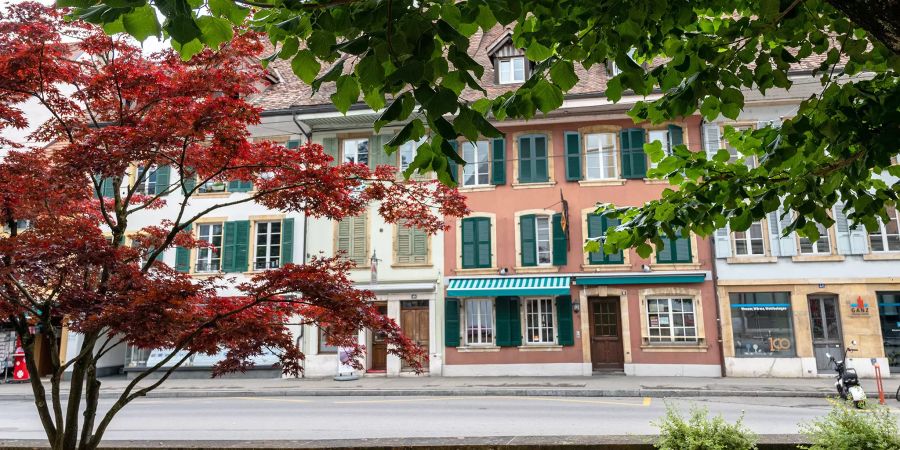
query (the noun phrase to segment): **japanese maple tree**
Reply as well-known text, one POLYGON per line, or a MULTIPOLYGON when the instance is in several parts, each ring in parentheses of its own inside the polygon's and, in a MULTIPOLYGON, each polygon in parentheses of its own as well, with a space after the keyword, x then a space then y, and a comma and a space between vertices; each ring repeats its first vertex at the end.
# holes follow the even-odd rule
POLYGON ((36 373, 35 339, 43 334, 51 346, 49 394, 38 377, 31 380, 35 404, 50 444, 55 449, 96 448, 119 409, 158 386, 193 354, 228 353, 214 368, 215 374, 247 369, 253 356, 275 349, 285 374, 298 375, 303 357, 284 323, 298 322, 328 326, 332 343, 349 349, 358 358, 364 350, 354 337, 363 327, 384 335, 390 351, 420 368, 427 353, 403 335, 395 322, 377 313, 372 292, 355 289, 347 274, 353 264, 340 256, 324 257, 263 272, 240 282, 218 276, 197 280, 166 265, 159 257, 176 246, 188 248, 211 246, 189 233, 191 223, 227 208, 253 202, 275 209, 335 220, 359 214, 374 201, 387 222, 404 221, 433 234, 445 227, 444 217, 467 214, 463 196, 439 182, 402 182, 392 167, 382 166, 372 170, 361 164, 337 164, 314 143, 292 150, 273 143, 249 141, 248 126, 258 123, 260 110, 246 100, 265 79, 257 58, 262 47, 253 32, 240 33, 220 43, 219 51, 205 50, 186 63, 172 51, 146 57, 127 40, 109 37, 93 26, 63 20, 64 12, 29 2, 11 6, 0 18, 0 127, 26 127, 29 121, 20 104, 33 98, 51 113, 52 119, 36 128, 30 140, 53 143, 40 149, 3 141, 5 155, 0 161, 0 219, 6 230, 0 234, 0 318, 11 323, 23 342, 29 371, 36 373), (117 345, 170 349, 167 356, 131 381, 107 412, 97 409, 102 384, 96 373, 97 361, 117 345), (189 204, 205 182, 252 181, 254 191, 223 199, 195 214, 189 204), (139 188, 147 172, 135 168, 169 165, 173 181, 162 193, 142 194, 139 188), (62 361, 55 343, 64 329, 80 333, 85 337, 75 357, 62 361), (139 228, 129 224, 139 217, 155 224, 139 228), (239 296, 220 295, 226 285, 239 290, 239 296), (67 369, 72 379, 62 380, 67 369))

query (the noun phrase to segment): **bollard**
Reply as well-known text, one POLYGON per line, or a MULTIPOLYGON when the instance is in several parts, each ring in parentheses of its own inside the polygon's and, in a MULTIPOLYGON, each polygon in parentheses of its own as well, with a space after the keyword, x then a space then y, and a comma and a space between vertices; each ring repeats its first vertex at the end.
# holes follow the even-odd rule
POLYGON ((886 404, 883 385, 881 373, 880 369, 880 365, 876 362, 875 363, 873 357, 873 364, 875 372, 876 384, 878 390, 879 398, 879 404, 884 405, 886 404))

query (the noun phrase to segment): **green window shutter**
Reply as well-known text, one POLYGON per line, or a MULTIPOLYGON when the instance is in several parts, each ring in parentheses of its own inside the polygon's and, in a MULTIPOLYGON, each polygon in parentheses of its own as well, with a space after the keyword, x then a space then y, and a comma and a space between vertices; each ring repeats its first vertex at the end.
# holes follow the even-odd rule
POLYGON ((350 258, 359 266, 364 266, 368 264, 367 245, 367 226, 366 214, 361 214, 363 215, 353 217, 352 220, 350 258))
MULTIPOLYGON (((620 251, 614 254, 604 254, 605 262, 609 264, 620 264, 624 263, 624 258, 623 253, 624 252, 620 251)), ((614 218, 603 217, 603 233, 605 234, 608 229, 614 228, 620 225, 620 219, 614 218)))
POLYGON ((577 181, 582 179, 582 156, 580 134, 577 132, 565 132, 566 175, 566 179, 569 181, 577 181))
POLYGON ((116 189, 114 177, 105 177, 101 182, 101 191, 102 197, 107 198, 114 198, 116 189))
POLYGON ((475 235, 476 235, 476 218, 467 218, 462 220, 461 225, 461 238, 462 268, 475 268, 477 265, 477 260, 476 256, 477 250, 475 235))
POLYGON ((300 144, 300 140, 288 140, 285 145, 286 148, 291 149, 295 149, 299 148, 300 144))
POLYGON ((520 217, 520 239, 521 263, 523 267, 537 266, 536 251, 536 220, 535 215, 524 215, 520 217))
POLYGON ((490 268, 492 264, 491 235, 491 222, 490 218, 483 217, 481 218, 477 218, 476 225, 476 233, 475 237, 477 250, 476 255, 476 267, 481 268, 490 268))
POLYGON ((519 138, 518 152, 519 166, 519 170, 518 179, 519 183, 527 183, 534 182, 535 178, 533 169, 534 161, 533 143, 531 137, 524 136, 519 138))
MULTIPOLYGON (((591 238, 599 236, 603 234, 603 227, 604 217, 599 214, 588 214, 587 219, 588 237, 591 238)), ((588 258, 589 264, 605 264, 604 252, 602 250, 603 242, 600 242, 601 247, 601 251, 589 253, 588 258)))
POLYGON ((294 218, 285 218, 282 220, 281 239, 281 258, 280 265, 283 266, 287 264, 293 263, 293 250, 294 244, 293 240, 294 236, 294 218))
POLYGON ((236 222, 225 222, 223 228, 223 233, 222 248, 218 250, 221 252, 221 270, 224 272, 235 272, 236 253, 236 239, 237 235, 236 226, 236 222))
POLYGON ((325 154, 331 156, 333 160, 330 165, 335 166, 339 164, 339 156, 338 139, 334 137, 323 138, 323 150, 325 154))
POLYGON ((680 237, 674 241, 672 247, 675 255, 674 262, 685 263, 692 263, 691 247, 691 243, 689 237, 680 237))
POLYGON ((428 236, 424 231, 418 228, 411 228, 412 263, 417 264, 427 264, 429 259, 428 236))
POLYGON ((674 149, 675 146, 683 144, 683 128, 677 125, 672 124, 668 125, 669 143, 671 148, 674 149))
POLYGON ((182 179, 182 194, 185 195, 190 192, 196 187, 197 181, 197 177, 195 172, 189 168, 185 168, 185 173, 182 179))
POLYGON ((492 155, 491 178, 491 183, 494 185, 504 185, 506 182, 506 170, 505 147, 505 138, 495 138, 492 142, 492 155))
POLYGON ((228 188, 227 188, 229 192, 248 192, 252 190, 253 184, 249 181, 233 180, 228 182, 228 188))
POLYGON ((548 157, 547 140, 546 136, 541 135, 534 137, 534 146, 535 160, 534 173, 536 182, 545 182, 549 181, 549 170, 548 157))
POLYGON ((397 234, 395 243, 396 249, 397 264, 409 264, 413 262, 413 228, 408 227, 401 223, 397 225, 397 234))
MULTIPOLYGON (((190 249, 178 246, 176 247, 175 270, 179 272, 186 273, 190 272, 191 260, 190 261, 191 253, 190 249)), ((190 232, 193 226, 189 225, 184 231, 190 232)))
POLYGON ((336 247, 337 252, 341 252, 345 258, 350 258, 351 243, 352 235, 351 231, 352 229, 352 217, 347 217, 338 222, 337 228, 336 247))
POLYGON ((562 295, 555 298, 556 302, 557 324, 558 328, 557 332, 558 344, 564 346, 570 346, 574 345, 574 325, 572 305, 572 299, 571 295, 562 295))
POLYGON ((566 234, 562 227, 562 214, 558 213, 553 215, 552 220, 552 261, 554 266, 565 266, 567 263, 567 258, 568 244, 566 234))
MULTIPOLYGON (((459 164, 453 159, 448 157, 448 169, 452 178, 457 184, 461 184, 462 181, 459 177, 459 164)), ((451 148, 452 148, 452 152, 457 154, 459 153, 458 146, 458 142, 454 140, 452 141, 447 141, 451 148)))
POLYGON ((445 298, 445 346, 450 347, 456 347, 460 346, 460 302, 461 301, 455 298, 445 298))
POLYGON ((158 195, 162 194, 168 190, 170 186, 170 181, 171 167, 167 165, 162 165, 164 166, 159 166, 156 170, 156 185, 154 194, 158 195))
POLYGON ((379 165, 384 165, 397 166, 397 154, 388 155, 384 148, 385 144, 391 140, 392 136, 384 134, 385 135, 375 135, 370 138, 369 159, 369 166, 372 171, 379 165))
POLYGON ((495 302, 496 338, 496 345, 503 347, 519 346, 522 342, 520 318, 519 316, 518 297, 496 297, 495 302))
POLYGON ((672 240, 663 237, 662 240, 665 248, 661 249, 657 248, 657 263, 669 263, 673 262, 673 249, 672 240))
POLYGON ((635 179, 644 178, 646 174, 647 159, 643 149, 645 131, 641 127, 622 130, 620 134, 620 138, 622 147, 622 177, 628 179, 635 179))
POLYGON ((248 270, 249 241, 249 221, 235 221, 225 222, 223 231, 222 266, 222 271, 227 273, 240 272, 244 272, 248 270))

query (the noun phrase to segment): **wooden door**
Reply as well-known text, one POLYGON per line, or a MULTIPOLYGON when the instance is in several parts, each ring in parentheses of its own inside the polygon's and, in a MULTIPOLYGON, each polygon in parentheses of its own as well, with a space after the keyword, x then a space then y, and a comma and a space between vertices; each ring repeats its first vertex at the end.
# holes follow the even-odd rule
MULTIPOLYGON (((387 345, 384 334, 377 332, 374 333, 371 351, 371 365, 369 369, 370 372, 381 372, 386 371, 387 345)), ((387 315, 387 303, 381 303, 377 305, 379 313, 385 316, 387 315)))
POLYGON ((591 358, 594 370, 615 369, 622 369, 624 365, 624 354, 621 327, 621 317, 618 297, 611 297, 607 298, 590 298, 591 358))
MULTIPOLYGON (((429 349, 429 334, 430 330, 429 317, 428 301, 424 300, 401 301, 401 316, 400 325, 404 334, 414 342, 422 347, 427 353, 429 349)), ((403 370, 409 370, 411 367, 405 359, 402 363, 403 370)), ((424 370, 428 368, 427 360, 422 362, 424 370)))

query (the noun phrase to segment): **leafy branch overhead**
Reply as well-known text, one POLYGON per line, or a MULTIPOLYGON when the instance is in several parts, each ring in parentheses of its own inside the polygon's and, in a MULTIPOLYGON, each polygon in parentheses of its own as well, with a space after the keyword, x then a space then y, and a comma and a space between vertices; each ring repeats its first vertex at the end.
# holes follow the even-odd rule
POLYGON ((94 23, 103 23, 107 31, 125 31, 140 39, 159 31, 168 36, 184 58, 223 41, 225 25, 242 25, 265 32, 276 49, 266 60, 289 59, 297 76, 317 90, 324 83, 336 84, 333 103, 343 113, 359 101, 383 113, 375 129, 391 122, 406 124, 390 147, 431 134, 432 139, 420 147, 410 170, 435 170, 443 182, 453 184, 450 162, 461 162, 448 141, 501 134, 492 123, 508 118, 527 119, 559 109, 585 69, 614 62, 619 73, 608 81, 604 95, 613 101, 634 105, 628 114, 636 121, 661 122, 699 113, 707 120, 738 118, 748 97, 793 87, 798 70, 821 82, 822 89, 772 128, 730 135, 745 158, 758 160, 754 167, 679 149, 667 157, 648 143, 648 152, 660 164, 654 175, 669 179, 675 188, 644 207, 617 210, 624 222, 608 239, 607 251, 651 241, 660 245, 660 234, 684 227, 704 235, 728 223, 733 230, 743 230, 785 202, 784 210, 799 213, 788 229, 816 238, 815 222, 827 224, 839 198, 854 222, 871 228, 884 207, 898 201, 897 168, 891 166, 890 157, 899 153, 900 131, 897 71, 900 66, 900 1, 883 2, 804 0, 642 0, 638 1, 442 0, 207 0, 60 0, 61 5, 76 7, 72 14, 94 23), (512 42, 535 64, 530 77, 515 89, 488 93, 484 88, 484 67, 472 58, 470 48, 479 45, 485 31, 501 26, 510 30, 512 42), (146 8, 155 8, 165 20, 160 25, 146 8))

